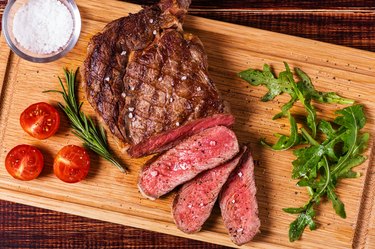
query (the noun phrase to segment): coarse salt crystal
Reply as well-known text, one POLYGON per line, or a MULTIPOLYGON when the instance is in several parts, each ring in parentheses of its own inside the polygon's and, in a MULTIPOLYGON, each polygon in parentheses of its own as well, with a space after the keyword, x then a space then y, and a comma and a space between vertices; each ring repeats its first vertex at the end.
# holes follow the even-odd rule
POLYGON ((243 175, 242 172, 239 172, 238 175, 240 177, 244 176, 243 175))
POLYGON ((189 166, 185 163, 180 163, 182 164, 176 163, 173 167, 173 171, 184 170, 186 170, 188 167, 189 166))
POLYGON ((197 87, 196 91, 197 89, 197 91, 201 91, 201 87, 197 87))
POLYGON ((130 107, 127 109, 131 112, 133 112, 135 108, 134 107, 130 107))
POLYGON ((189 203, 188 208, 192 208, 192 204, 190 204, 189 203))
POLYGON ((176 126, 180 126, 180 123, 178 122, 176 122, 176 126))
POLYGON ((157 33, 157 31, 155 29, 153 32, 153 35, 156 35, 157 33))
POLYGON ((126 96, 125 92, 124 92, 120 95, 124 98, 126 97, 126 96))
POLYGON ((172 97, 171 97, 169 101, 172 102, 174 101, 172 97))
POLYGON ((212 140, 212 142, 211 140, 209 144, 211 145, 209 146, 214 146, 218 143, 217 142, 212 140))
POLYGON ((238 234, 239 233, 243 231, 243 228, 238 228, 240 229, 237 229, 238 234))
POLYGON ((182 81, 183 79, 183 81, 187 79, 187 77, 186 76, 182 76, 181 79, 182 81))
POLYGON ((13 33, 15 38, 23 48, 37 54, 49 54, 63 48, 69 41, 72 35, 74 27, 73 24, 73 19, 72 15, 66 6, 57 0, 30 0, 28 3, 20 7, 15 14, 13 22, 13 33))
POLYGON ((235 202, 234 198, 232 201, 233 205, 235 202))
POLYGON ((128 53, 126 51, 122 51, 121 54, 121 56, 124 56, 128 53))
POLYGON ((182 170, 186 170, 187 168, 187 164, 186 163, 182 163, 181 165, 180 163, 180 167, 182 170))
POLYGON ((158 172, 157 171, 153 171, 150 173, 152 177, 154 177, 158 175, 158 172))
POLYGON ((160 77, 159 76, 158 81, 162 81, 162 77, 160 77))
POLYGON ((155 20, 151 19, 148 21, 152 24, 154 21, 155 20))
POLYGON ((204 204, 202 203, 200 203, 201 208, 204 204))
POLYGON ((108 77, 107 76, 104 80, 108 82, 109 82, 110 78, 108 77))
POLYGON ((129 118, 133 118, 133 113, 130 112, 128 115, 129 118))

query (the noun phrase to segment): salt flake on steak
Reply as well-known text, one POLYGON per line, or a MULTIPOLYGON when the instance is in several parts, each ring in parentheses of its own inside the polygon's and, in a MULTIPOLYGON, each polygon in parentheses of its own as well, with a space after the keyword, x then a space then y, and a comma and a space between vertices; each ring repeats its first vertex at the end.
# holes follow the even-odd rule
POLYGON ((205 130, 184 140, 175 147, 165 152, 155 159, 151 159, 141 171, 139 179, 138 186, 142 194, 151 199, 157 198, 171 191, 177 186, 190 180, 201 172, 218 166, 234 157, 239 151, 238 141, 233 131, 223 126, 217 126, 205 130), (209 146, 210 141, 214 138, 217 140, 217 146, 209 146), (156 171, 159 173, 155 178, 150 173, 156 171))

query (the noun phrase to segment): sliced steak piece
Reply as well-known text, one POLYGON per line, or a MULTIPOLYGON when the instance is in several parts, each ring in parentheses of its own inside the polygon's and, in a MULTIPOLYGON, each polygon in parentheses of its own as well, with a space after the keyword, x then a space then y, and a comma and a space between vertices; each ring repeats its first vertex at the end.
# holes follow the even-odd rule
POLYGON ((188 182, 183 185, 174 199, 172 209, 172 213, 175 223, 180 230, 186 233, 194 233, 200 231, 204 223, 209 217, 213 207, 223 186, 227 180, 230 174, 238 164, 245 150, 241 150, 241 152, 234 158, 230 161, 212 169, 203 172, 188 182))
POLYGON ((186 138, 202 131, 208 128, 221 125, 224 126, 231 126, 235 121, 234 117, 230 114, 217 114, 210 117, 205 118, 192 121, 182 126, 160 134, 151 137, 140 143, 129 148, 128 152, 130 156, 138 158, 139 157, 161 152, 171 148, 186 138))
POLYGON ((184 140, 175 147, 167 151, 163 154, 152 159, 145 165, 140 174, 138 186, 142 194, 151 199, 157 198, 171 191, 177 186, 190 180, 201 172, 218 166, 234 157, 238 153, 239 149, 237 138, 233 131, 223 126, 217 126, 205 130, 184 140))
POLYGON ((242 245, 248 242, 259 232, 260 222, 258 215, 258 206, 256 198, 256 189, 254 175, 254 166, 253 159, 250 152, 246 151, 242 157, 241 162, 233 172, 224 186, 219 198, 221 213, 226 227, 233 242, 238 245, 242 245))
POLYGON ((161 0, 160 3, 147 7, 135 14, 113 21, 106 26, 102 32, 95 35, 90 41, 86 57, 81 72, 86 92, 86 97, 97 113, 107 125, 109 129, 120 141, 133 145, 141 142, 156 134, 162 133, 183 125, 190 121, 210 116, 224 111, 224 105, 215 86, 209 77, 208 70, 207 58, 203 45, 197 36, 182 32, 182 22, 192 0, 161 0))

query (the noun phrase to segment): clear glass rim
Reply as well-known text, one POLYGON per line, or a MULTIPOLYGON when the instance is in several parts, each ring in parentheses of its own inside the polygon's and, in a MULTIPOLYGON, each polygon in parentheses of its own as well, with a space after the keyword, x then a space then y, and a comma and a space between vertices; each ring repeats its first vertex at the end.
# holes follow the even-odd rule
POLYGON ((76 44, 80 35, 81 29, 81 18, 79 10, 74 0, 65 0, 71 5, 71 9, 74 20, 74 28, 72 36, 68 43, 68 45, 61 51, 59 53, 44 57, 37 57, 31 56, 25 53, 18 49, 16 45, 11 40, 8 28, 8 16, 11 9, 16 1, 17 0, 9 0, 2 17, 2 31, 4 35, 6 41, 11 50, 19 56, 24 59, 33 62, 41 63, 50 62, 54 61, 61 58, 67 54, 76 44))

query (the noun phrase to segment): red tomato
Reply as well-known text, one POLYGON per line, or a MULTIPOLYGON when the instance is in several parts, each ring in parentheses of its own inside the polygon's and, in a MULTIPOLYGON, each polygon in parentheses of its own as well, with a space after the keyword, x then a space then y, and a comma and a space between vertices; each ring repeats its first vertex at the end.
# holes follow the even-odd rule
POLYGON ((58 111, 54 107, 47 103, 43 102, 39 102, 34 104, 30 106, 25 110, 22 113, 20 117, 20 123, 23 130, 33 137, 40 139, 45 139, 55 134, 59 127, 60 123, 60 117, 58 111))
POLYGON ((42 154, 36 147, 28 145, 18 145, 11 150, 7 155, 5 159, 5 165, 6 169, 10 175, 17 179, 26 181, 34 179, 40 174, 44 165, 44 159, 42 154))
POLYGON ((75 183, 80 181, 86 177, 88 173, 90 166, 90 160, 89 156, 87 152, 84 148, 77 146, 73 145, 69 145, 64 147, 59 151, 54 160, 54 172, 57 177, 61 180, 68 183, 75 183))

